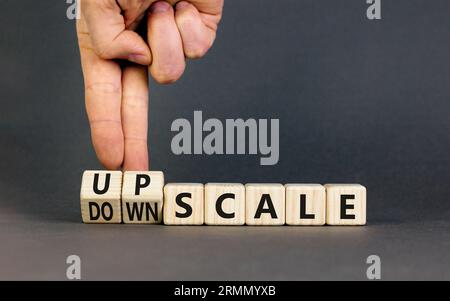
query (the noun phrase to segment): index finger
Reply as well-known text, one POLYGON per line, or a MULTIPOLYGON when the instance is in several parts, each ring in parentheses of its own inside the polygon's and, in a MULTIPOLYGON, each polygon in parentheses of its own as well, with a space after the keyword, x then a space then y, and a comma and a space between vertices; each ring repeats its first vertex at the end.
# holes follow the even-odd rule
POLYGON ((85 88, 85 103, 91 131, 92 142, 98 158, 103 165, 108 169, 119 169, 122 165, 124 153, 124 142, 121 119, 121 96, 122 92, 121 83, 121 71, 120 66, 116 62, 103 59, 97 56, 93 50, 89 33, 82 19, 77 22, 77 31, 85 88))

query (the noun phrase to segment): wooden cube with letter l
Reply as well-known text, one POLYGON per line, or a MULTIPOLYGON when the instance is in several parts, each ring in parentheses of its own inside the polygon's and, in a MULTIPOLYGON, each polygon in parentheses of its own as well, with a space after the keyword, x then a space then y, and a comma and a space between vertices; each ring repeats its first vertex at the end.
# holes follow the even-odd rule
POLYGON ((317 226, 324 225, 326 221, 326 197, 325 186, 318 184, 285 184, 286 192, 286 224, 288 225, 317 226))
POLYGON ((202 225, 204 222, 204 184, 182 183, 170 183, 164 186, 164 208, 163 210, 164 224, 169 225, 202 225))
POLYGON ((140 172, 138 171, 128 171, 124 173, 122 193, 122 206, 123 222, 133 224, 156 224, 162 222, 164 175, 161 171, 140 172))
POLYGON ((82 218, 84 223, 121 223, 121 200, 122 178, 122 172, 118 171, 85 171, 82 178, 82 182, 80 196, 82 218))
POLYGON ((357 184, 325 184, 327 199, 327 225, 366 225, 366 189, 364 186, 357 184))

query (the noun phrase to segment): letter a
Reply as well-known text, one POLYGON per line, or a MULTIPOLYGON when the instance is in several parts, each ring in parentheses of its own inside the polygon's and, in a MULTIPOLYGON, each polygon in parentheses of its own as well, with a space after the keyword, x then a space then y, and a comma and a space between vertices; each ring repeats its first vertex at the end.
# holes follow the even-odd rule
POLYGON ((381 0, 367 0, 367 4, 372 4, 368 7, 367 12, 367 18, 370 20, 380 20, 381 18, 381 0))

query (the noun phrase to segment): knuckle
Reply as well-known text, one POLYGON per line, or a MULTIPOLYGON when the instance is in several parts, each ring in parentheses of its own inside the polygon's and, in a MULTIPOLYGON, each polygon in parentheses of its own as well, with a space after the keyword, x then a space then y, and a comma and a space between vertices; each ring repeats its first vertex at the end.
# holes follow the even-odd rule
POLYGON ((128 145, 134 145, 138 146, 145 145, 147 144, 148 140, 146 136, 134 136, 128 135, 124 137, 124 139, 128 145))
MULTIPOLYGON (((93 0, 101 7, 108 8, 117 8, 118 4, 117 1, 113 0, 93 0)), ((92 0, 89 1, 94 1, 92 0)))
POLYGON ((184 10, 183 12, 179 13, 178 14, 176 20, 176 21, 180 27, 191 26, 189 25, 194 24, 198 22, 198 20, 196 14, 191 10, 184 10))
POLYGON ((100 58, 105 59, 112 59, 110 52, 110 48, 107 46, 102 45, 104 44, 97 44, 96 47, 94 47, 95 52, 100 58))
POLYGON ((138 109, 147 108, 148 104, 148 96, 146 95, 129 94, 125 94, 122 96, 124 105, 131 108, 136 108, 138 109))
POLYGON ((98 94, 117 94, 121 93, 121 88, 119 84, 118 83, 108 82, 91 82, 93 83, 88 83, 86 86, 86 91, 98 94))

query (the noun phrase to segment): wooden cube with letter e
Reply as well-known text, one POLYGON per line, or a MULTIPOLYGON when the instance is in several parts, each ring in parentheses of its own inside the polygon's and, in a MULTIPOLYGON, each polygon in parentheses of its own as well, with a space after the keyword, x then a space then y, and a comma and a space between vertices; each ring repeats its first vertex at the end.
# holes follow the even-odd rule
POLYGON ((364 186, 357 184, 325 184, 327 199, 327 225, 366 225, 366 189, 364 186))

